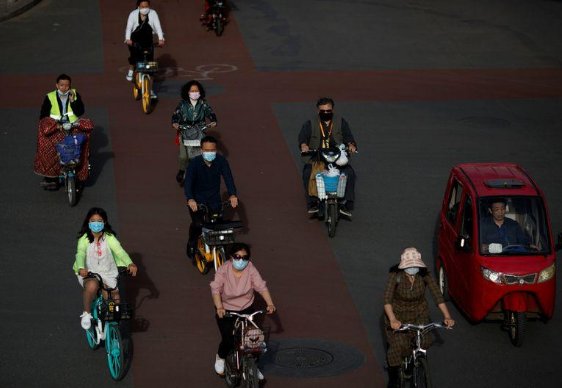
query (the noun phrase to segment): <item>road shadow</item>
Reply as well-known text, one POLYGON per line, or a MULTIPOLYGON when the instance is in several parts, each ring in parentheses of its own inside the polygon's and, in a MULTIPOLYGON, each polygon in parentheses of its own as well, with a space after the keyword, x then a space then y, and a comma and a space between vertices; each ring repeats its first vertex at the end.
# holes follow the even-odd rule
POLYGON ((105 165, 110 159, 114 158, 114 153, 111 151, 105 151, 103 150, 109 147, 109 140, 108 135, 104 127, 99 126, 95 126, 90 138, 90 155, 89 162, 91 166, 90 174, 85 186, 93 186, 97 181, 105 165))
MULTIPOLYGON (((159 56, 157 58, 158 65, 160 70, 155 74, 154 79, 157 82, 161 82, 169 78, 176 78, 178 74, 177 66, 178 66, 177 62, 170 54, 166 53, 159 56)), ((179 96, 179 90, 178 93, 179 96)))

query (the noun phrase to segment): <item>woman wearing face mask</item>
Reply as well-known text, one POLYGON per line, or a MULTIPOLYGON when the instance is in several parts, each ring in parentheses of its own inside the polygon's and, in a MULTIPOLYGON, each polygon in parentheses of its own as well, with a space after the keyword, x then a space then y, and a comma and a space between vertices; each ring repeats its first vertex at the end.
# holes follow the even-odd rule
MULTIPOLYGON (((217 270, 214 280, 210 284, 213 300, 216 310, 216 321, 221 335, 221 339, 215 361, 215 372, 223 376, 225 368, 225 358, 234 347, 233 331, 235 318, 225 316, 226 311, 232 311, 241 314, 251 314, 257 310, 254 301, 254 293, 258 292, 263 298, 267 304, 267 313, 271 314, 277 311, 265 282, 254 265, 250 260, 250 247, 243 243, 234 243, 231 247, 231 258, 217 270)), ((258 369, 258 378, 262 381, 264 377, 258 369)))
MULTIPOLYGON (((433 298, 443 315, 443 321, 448 328, 452 327, 455 323, 450 314, 438 286, 427 270, 426 266, 422 260, 421 255, 416 248, 411 247, 404 250, 399 264, 391 267, 384 295, 384 303, 386 334, 388 342, 387 359, 389 367, 389 382, 388 387, 399 387, 399 369, 402 359, 409 354, 411 339, 414 333, 396 332, 395 330, 399 329, 402 323, 425 324, 430 323, 429 310, 425 295, 425 291, 428 287, 433 298)), ((423 340, 422 344, 426 349, 431 343, 431 339, 427 335, 423 340)))
MULTIPOLYGON (((189 160, 201 154, 201 150, 200 146, 190 146, 185 144, 179 133, 179 126, 187 125, 191 126, 204 124, 208 118, 210 122, 209 127, 216 127, 217 118, 211 107, 207 102, 205 98, 205 91, 202 85, 198 81, 192 80, 183 85, 181 92, 181 100, 174 111, 172 117, 172 126, 176 131, 176 143, 179 144, 179 155, 178 159, 179 165, 179 169, 176 175, 176 180, 180 185, 183 185, 185 174, 189 160)), ((203 134, 199 134, 199 141, 203 136, 203 134)))
MULTIPOLYGON (((91 208, 86 215, 78 235, 78 242, 76 256, 73 269, 83 290, 83 303, 84 313, 80 316, 82 327, 86 330, 90 328, 92 316, 90 311, 92 302, 97 294, 99 285, 96 279, 87 277, 88 272, 99 273, 108 289, 117 287, 118 267, 127 267, 127 271, 134 277, 137 272, 137 267, 132 261, 117 239, 116 235, 108 221, 106 212, 100 208, 91 208)), ((119 300, 119 293, 116 289, 111 295, 118 304, 119 300)))
POLYGON ((150 50, 147 60, 152 61, 154 56, 153 47, 153 36, 155 33, 158 37, 158 45, 163 46, 165 42, 164 36, 158 15, 156 11, 150 8, 150 1, 137 0, 137 9, 133 10, 129 15, 125 32, 125 44, 127 44, 130 52, 129 61, 130 67, 126 77, 127 81, 132 81, 134 67, 136 63, 144 60, 143 50, 148 49, 150 50))

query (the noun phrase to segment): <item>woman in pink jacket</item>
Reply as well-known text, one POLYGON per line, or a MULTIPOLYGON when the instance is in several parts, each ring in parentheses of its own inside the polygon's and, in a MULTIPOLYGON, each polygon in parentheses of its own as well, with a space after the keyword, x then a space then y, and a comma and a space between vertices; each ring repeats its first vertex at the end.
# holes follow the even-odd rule
MULTIPOLYGON (((221 335, 221 339, 215 361, 215 370, 218 375, 224 375, 225 365, 225 358, 234 347, 233 331, 235 318, 225 316, 226 311, 232 311, 241 314, 249 314, 254 312, 258 309, 254 306, 254 293, 258 292, 263 298, 267 304, 267 313, 271 314, 277 311, 265 282, 256 268, 250 260, 250 247, 243 243, 234 243, 231 247, 231 255, 229 260, 217 270, 214 280, 210 283, 213 300, 216 310, 216 320, 221 335)), ((261 381, 264 377, 258 369, 258 376, 261 381)))

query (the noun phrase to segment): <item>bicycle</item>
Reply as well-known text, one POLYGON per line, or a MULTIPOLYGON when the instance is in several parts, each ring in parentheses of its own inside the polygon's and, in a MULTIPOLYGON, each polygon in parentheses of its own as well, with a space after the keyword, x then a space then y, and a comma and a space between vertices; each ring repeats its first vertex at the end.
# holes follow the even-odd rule
POLYGON ((236 317, 233 334, 235 338, 235 347, 227 356, 225 364, 225 381, 228 387, 236 387, 240 385, 245 388, 257 388, 259 384, 257 361, 259 356, 267 351, 264 331, 254 322, 254 316, 258 314, 263 314, 264 310, 259 310, 251 314, 239 314, 235 312, 226 312, 225 317, 236 317))
MULTIPOLYGON (((230 204, 228 201, 222 203, 219 211, 213 211, 207 206, 203 204, 198 204, 198 210, 204 213, 204 219, 201 236, 199 236, 193 257, 194 263, 201 274, 206 275, 212 266, 214 266, 215 272, 227 259, 224 246, 235 242, 234 230, 242 227, 241 221, 224 221, 222 218, 224 207, 230 204)), ((187 248, 187 254, 189 258, 192 248, 188 241, 187 248)))
POLYGON ((126 371, 125 358, 126 354, 121 332, 118 322, 131 318, 131 311, 130 306, 126 303, 116 303, 111 294, 116 288, 106 288, 100 274, 89 272, 87 277, 96 279, 99 284, 98 296, 92 303, 91 308, 92 320, 90 329, 86 330, 86 336, 88 345, 92 350, 96 350, 99 346, 101 341, 105 341, 105 347, 109 372, 112 379, 117 381, 123 378, 126 371), (102 289, 107 293, 107 300, 103 296, 102 289))
POLYGON ((56 145, 56 150, 59 157, 61 168, 61 172, 59 178, 59 182, 64 185, 70 207, 77 205, 78 193, 76 178, 76 169, 80 163, 80 159, 82 151, 83 144, 86 140, 86 135, 82 133, 73 133, 73 129, 79 127, 79 121, 72 123, 69 122, 65 115, 60 122, 64 136, 64 140, 56 145))
POLYGON ((153 105, 151 100, 154 98, 151 94, 153 83, 152 74, 155 74, 158 70, 158 61, 149 61, 148 58, 153 51, 155 46, 143 48, 143 62, 136 62, 133 78, 133 96, 135 100, 141 99, 142 108, 143 112, 147 114, 151 113, 153 105))
POLYGON ((415 336, 412 340, 412 353, 405 357, 400 367, 399 381, 401 388, 405 388, 408 381, 409 386, 415 388, 431 388, 431 381, 427 358, 427 350, 422 348, 421 343, 423 335, 437 328, 448 328, 442 324, 433 322, 425 325, 404 324, 396 331, 411 331, 415 333, 415 336))

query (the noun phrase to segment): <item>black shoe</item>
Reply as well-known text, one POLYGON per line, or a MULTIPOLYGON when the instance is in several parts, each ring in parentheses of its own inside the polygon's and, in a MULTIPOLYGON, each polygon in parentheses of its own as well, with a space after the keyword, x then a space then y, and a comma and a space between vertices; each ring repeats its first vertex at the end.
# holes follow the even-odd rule
POLYGON ((185 171, 183 170, 179 170, 176 176, 176 180, 180 186, 183 186, 185 174, 185 171))
POLYGON ((352 217, 352 211, 349 209, 344 205, 341 205, 339 209, 340 214, 344 215, 350 218, 352 217))

